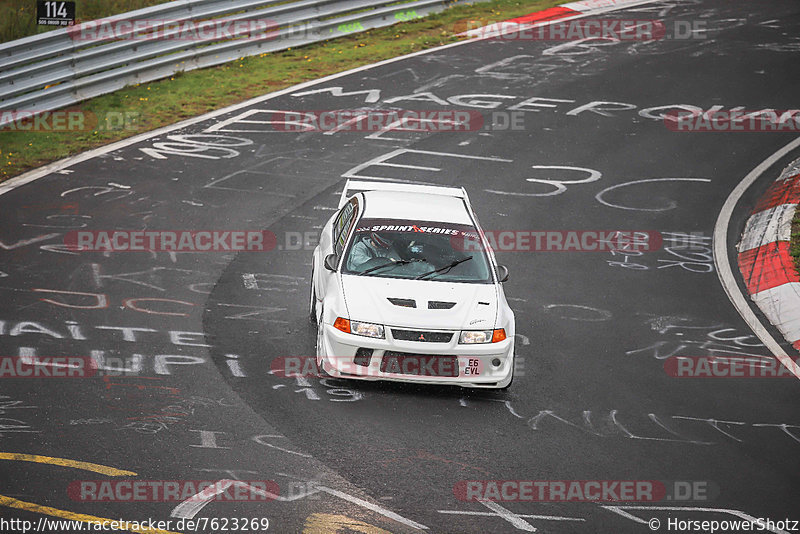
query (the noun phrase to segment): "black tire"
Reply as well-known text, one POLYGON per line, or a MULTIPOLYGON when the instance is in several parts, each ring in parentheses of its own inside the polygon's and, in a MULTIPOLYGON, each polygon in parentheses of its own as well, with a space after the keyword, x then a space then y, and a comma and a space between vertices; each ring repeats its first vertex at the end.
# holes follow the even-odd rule
POLYGON ((310 285, 309 308, 309 321, 314 324, 318 323, 317 322, 316 311, 316 298, 314 284, 314 271, 312 266, 311 281, 310 285))
POLYGON ((315 356, 317 363, 320 377, 324 378, 329 376, 324 367, 324 362, 320 362, 318 355, 320 343, 322 342, 323 328, 322 321, 324 320, 323 313, 325 308, 321 308, 320 313, 320 321, 317 323, 315 319, 316 329, 315 356))

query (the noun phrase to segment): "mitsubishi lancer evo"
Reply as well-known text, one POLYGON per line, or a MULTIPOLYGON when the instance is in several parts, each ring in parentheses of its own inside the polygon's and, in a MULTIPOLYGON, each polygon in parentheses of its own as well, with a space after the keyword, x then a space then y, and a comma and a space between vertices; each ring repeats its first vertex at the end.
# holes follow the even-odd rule
POLYGON ((506 388, 513 382, 515 317, 507 302, 502 284, 508 277, 508 268, 498 265, 473 212, 466 190, 459 188, 399 183, 347 180, 336 214, 325 224, 313 256, 310 295, 310 317, 317 325, 316 357, 319 368, 327 374, 341 378, 455 385, 476 388, 506 388))

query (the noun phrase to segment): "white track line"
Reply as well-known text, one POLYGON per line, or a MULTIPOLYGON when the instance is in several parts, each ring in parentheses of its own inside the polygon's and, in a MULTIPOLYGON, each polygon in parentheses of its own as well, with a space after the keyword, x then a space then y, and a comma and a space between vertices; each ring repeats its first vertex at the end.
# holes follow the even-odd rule
POLYGON ((796 377, 800 380, 800 366, 789 356, 758 319, 740 290, 733 275, 727 248, 727 239, 730 221, 733 210, 744 193, 761 175, 779 160, 796 148, 800 147, 800 138, 797 138, 774 153, 758 165, 740 182, 727 198, 717 219, 713 234, 713 254, 715 266, 722 285, 728 297, 740 315, 763 343, 796 377))
POLYGON ((380 506, 337 490, 323 486, 317 486, 316 489, 330 494, 363 507, 401 523, 419 530, 428 530, 426 526, 403 517, 380 506))

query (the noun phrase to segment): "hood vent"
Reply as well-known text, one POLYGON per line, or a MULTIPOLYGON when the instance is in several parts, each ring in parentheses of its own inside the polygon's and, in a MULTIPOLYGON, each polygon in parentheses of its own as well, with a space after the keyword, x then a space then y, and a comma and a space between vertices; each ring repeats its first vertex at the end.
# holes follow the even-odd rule
POLYGON ((416 308, 416 304, 415 300, 411 299, 393 298, 387 298, 389 302, 396 306, 414 308, 416 308))
POLYGON ((432 301, 428 301, 428 309, 450 309, 455 306, 455 302, 432 301))

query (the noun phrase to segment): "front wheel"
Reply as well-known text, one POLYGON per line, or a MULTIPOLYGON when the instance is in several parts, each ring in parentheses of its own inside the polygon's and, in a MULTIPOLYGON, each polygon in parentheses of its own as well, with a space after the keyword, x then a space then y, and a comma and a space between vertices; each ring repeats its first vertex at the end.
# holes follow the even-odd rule
POLYGON ((317 332, 316 339, 316 359, 318 367, 322 368, 322 362, 324 354, 323 352, 324 346, 324 323, 323 325, 324 318, 321 307, 320 313, 320 317, 318 321, 316 321, 317 332))
POLYGON ((324 351, 324 319, 323 310, 321 307, 320 314, 320 319, 317 325, 316 357, 317 367, 321 378, 329 377, 330 376, 325 369, 324 360, 325 356, 324 351))
POLYGON ((312 267, 310 288, 309 307, 309 320, 313 323, 317 323, 316 310, 316 297, 314 283, 314 271, 312 267))

